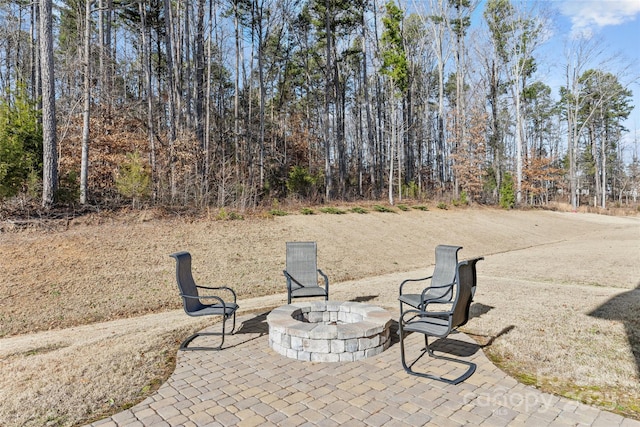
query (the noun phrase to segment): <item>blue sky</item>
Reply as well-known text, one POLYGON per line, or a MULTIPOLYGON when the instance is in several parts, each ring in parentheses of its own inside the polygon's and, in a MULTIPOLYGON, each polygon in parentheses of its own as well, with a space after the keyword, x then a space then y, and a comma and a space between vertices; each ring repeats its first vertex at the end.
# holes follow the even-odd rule
MULTIPOLYGON (((625 125, 629 132, 624 138, 625 158, 630 159, 635 149, 640 156, 640 0, 548 0, 544 3, 558 10, 559 14, 555 22, 557 33, 549 45, 549 49, 562 48, 562 42, 558 43, 557 38, 563 39, 575 37, 599 38, 607 49, 607 53, 612 54, 617 53, 621 54, 621 62, 630 66, 630 75, 626 78, 626 82, 635 79, 629 86, 633 93, 633 103, 635 107, 625 125)), ((616 72, 616 64, 612 64, 612 72, 616 72)), ((557 52, 562 55, 562 51, 557 52)))
MULTIPOLYGON (((606 49, 601 60, 614 54, 620 54, 618 63, 604 63, 605 70, 617 75, 621 72, 623 64, 630 65, 628 76, 620 80, 623 85, 636 78, 628 87, 633 93, 632 103, 635 107, 629 118, 624 125, 630 132, 624 136, 623 143, 625 161, 630 161, 635 149, 640 157, 640 0, 536 0, 511 0, 514 5, 520 5, 524 11, 531 10, 534 4, 540 9, 548 10, 553 30, 550 39, 536 51, 539 66, 537 78, 552 88, 557 99, 559 87, 566 84, 563 67, 566 61, 564 50, 567 42, 578 37, 598 40, 606 49)), ((486 0, 480 0, 472 19, 472 26, 480 25, 486 0)), ((428 4, 428 0, 410 0, 414 4, 428 4)), ((600 67, 604 64, 594 63, 593 67, 600 67)))

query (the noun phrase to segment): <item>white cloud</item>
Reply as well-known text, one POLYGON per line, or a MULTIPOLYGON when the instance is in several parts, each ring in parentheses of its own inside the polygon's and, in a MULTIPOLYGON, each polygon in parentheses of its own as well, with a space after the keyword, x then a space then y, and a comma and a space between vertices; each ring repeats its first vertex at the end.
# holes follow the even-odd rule
POLYGON ((580 0, 564 0, 560 2, 559 8, 562 14, 570 18, 572 25, 572 34, 575 35, 589 36, 596 30, 603 27, 619 25, 634 20, 640 13, 640 0, 592 0, 588 1, 580 0))

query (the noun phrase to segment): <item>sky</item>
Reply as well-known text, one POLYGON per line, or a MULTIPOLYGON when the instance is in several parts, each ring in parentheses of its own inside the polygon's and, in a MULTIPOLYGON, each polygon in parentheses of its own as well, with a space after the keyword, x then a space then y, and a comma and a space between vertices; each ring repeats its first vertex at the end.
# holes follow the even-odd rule
MULTIPOLYGON (((625 64, 628 69, 628 76, 619 81, 624 85, 631 82, 627 87, 633 92, 632 103, 635 107, 623 125, 630 131, 623 137, 622 145, 625 162, 630 162, 634 154, 640 155, 640 0, 511 0, 512 4, 521 6, 523 11, 531 10, 535 3, 539 9, 544 9, 550 12, 552 32, 548 41, 536 51, 536 56, 540 55, 538 62, 538 73, 536 77, 552 88, 554 96, 557 100, 560 86, 566 85, 563 66, 566 61, 565 47, 571 40, 581 37, 596 41, 606 48, 602 59, 619 53, 618 63, 605 63, 606 70, 618 76, 625 64)), ((486 0, 481 0, 472 18, 472 26, 480 24, 485 7, 486 0)), ((591 66, 600 68, 601 64, 594 64, 591 66)))
MULTIPOLYGON (((600 39, 607 48, 609 54, 619 53, 622 64, 630 65, 627 81, 632 81, 628 87, 633 93, 633 103, 635 107, 631 114, 624 124, 630 132, 624 137, 623 144, 625 158, 630 159, 634 153, 640 156, 640 0, 547 0, 543 2, 558 10, 559 14, 555 23, 558 38, 554 39, 549 45, 548 49, 562 49, 562 43, 558 43, 558 39, 581 37, 600 39)), ((613 72, 620 68, 620 64, 612 64, 613 72)))

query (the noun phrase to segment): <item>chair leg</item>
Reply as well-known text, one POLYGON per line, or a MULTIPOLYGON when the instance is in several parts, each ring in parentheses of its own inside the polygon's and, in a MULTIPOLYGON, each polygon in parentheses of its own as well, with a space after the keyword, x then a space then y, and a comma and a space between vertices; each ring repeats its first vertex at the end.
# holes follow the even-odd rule
MULTIPOLYGON (((224 343, 225 335, 227 334, 226 329, 226 321, 229 316, 222 316, 222 332, 198 332, 192 335, 183 341, 180 346, 178 350, 186 351, 215 350, 221 350, 224 343), (215 347, 204 347, 200 346, 196 347, 188 347, 189 344, 195 339, 202 336, 220 336, 221 338, 220 345, 215 347)), ((236 321, 236 314, 234 311, 233 316, 232 330, 229 333, 233 334, 235 329, 236 321)))
POLYGON ((403 317, 403 302, 401 302, 399 303, 400 307, 400 315, 399 320, 400 318, 399 325, 398 332, 397 332, 400 337, 401 335, 401 328, 402 330, 401 324, 401 320, 403 317))
MULTIPOLYGON (((232 327, 230 332, 227 332, 233 335, 235 331, 236 323, 236 313, 234 310, 232 317, 233 317, 232 322, 232 327)), ((223 319, 223 329, 225 325, 225 321, 227 317, 226 315, 224 321, 223 319)))
POLYGON ((401 322, 399 326, 400 340, 401 362, 406 372, 413 375, 436 380, 455 385, 469 378, 476 371, 476 364, 466 361, 445 356, 437 355, 429 348, 427 335, 425 333, 425 348, 421 350, 419 355, 409 365, 406 360, 404 341, 405 336, 401 322), (426 354, 437 359, 449 361, 461 364, 468 366, 467 370, 461 375, 452 379, 424 372, 418 372, 413 370, 413 366, 426 354))

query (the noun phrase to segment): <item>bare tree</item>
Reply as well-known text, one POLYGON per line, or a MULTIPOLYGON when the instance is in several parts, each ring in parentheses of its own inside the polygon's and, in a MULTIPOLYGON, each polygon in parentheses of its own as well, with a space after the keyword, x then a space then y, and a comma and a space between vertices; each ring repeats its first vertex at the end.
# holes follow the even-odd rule
POLYGON ((526 82, 535 69, 534 52, 545 40, 543 36, 545 23, 544 19, 536 15, 534 10, 524 10, 515 6, 508 0, 490 0, 485 11, 485 17, 488 22, 497 56, 505 65, 510 82, 509 86, 513 105, 513 113, 515 118, 516 184, 516 202, 520 203, 522 199, 522 185, 524 156, 527 138, 524 122, 523 92, 527 86, 526 82))
POLYGON ((84 99, 83 122, 81 158, 80 187, 80 204, 87 204, 88 159, 90 130, 90 116, 91 94, 91 74, 90 59, 91 28, 92 24, 91 19, 91 1, 85 0, 84 41, 84 56, 83 60, 84 78, 84 88, 83 95, 84 99))
POLYGON ((158 180, 157 173, 156 155, 155 134, 155 129, 153 117, 154 108, 152 82, 152 68, 150 55, 151 47, 149 28, 147 21, 147 12, 146 5, 142 0, 138 4, 138 10, 140 17, 140 25, 142 64, 144 71, 144 91, 146 95, 147 115, 147 132, 149 144, 149 160, 151 167, 151 171, 153 186, 153 194, 156 198, 158 191, 157 184, 158 180))
MULTIPOLYGON (((578 183, 578 167, 580 148, 580 140, 583 136, 586 129, 590 127, 603 107, 613 99, 622 96, 630 84, 638 79, 637 75, 631 76, 628 82, 616 86, 617 90, 601 90, 591 93, 584 90, 585 80, 589 74, 598 78, 602 73, 588 73, 589 68, 602 70, 617 62, 618 55, 603 57, 606 50, 601 41, 594 39, 582 39, 575 40, 565 48, 566 65, 565 70, 566 86, 561 89, 562 100, 565 118, 567 122, 567 137, 568 145, 570 197, 572 208, 577 209, 579 202, 578 194, 580 190, 578 183)), ((604 206, 604 198, 600 201, 604 206)), ((602 160, 606 162, 606 155, 602 160)), ((602 187, 607 184, 603 181, 602 187)), ((603 171, 602 176, 606 179, 603 171)), ((605 167, 604 162, 601 167, 605 167)))
POLYGON ((432 32, 432 48, 437 61, 438 91, 437 127, 436 142, 436 152, 437 178, 442 188, 448 177, 446 165, 447 161, 445 127, 446 114, 445 109, 445 68, 450 56, 451 52, 447 47, 449 38, 449 13, 448 0, 429 0, 431 13, 430 17, 431 21, 429 27, 432 32))

